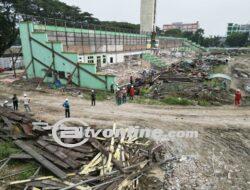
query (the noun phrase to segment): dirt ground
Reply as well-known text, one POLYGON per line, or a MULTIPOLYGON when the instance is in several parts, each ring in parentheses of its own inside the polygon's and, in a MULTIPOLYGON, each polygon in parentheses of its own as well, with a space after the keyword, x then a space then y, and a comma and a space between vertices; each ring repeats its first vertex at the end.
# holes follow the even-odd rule
MULTIPOLYGON (((31 106, 32 112, 37 119, 48 121, 52 124, 64 117, 64 111, 62 105, 66 97, 69 98, 71 106, 71 113, 72 117, 77 117, 92 125, 96 125, 99 127, 111 127, 115 121, 119 127, 138 126, 145 128, 159 128, 167 132, 175 130, 198 131, 198 138, 176 138, 161 142, 167 149, 166 157, 177 156, 182 157, 182 162, 168 165, 165 173, 158 173, 152 175, 162 177, 166 186, 171 189, 248 189, 250 185, 250 107, 243 107, 237 108, 233 106, 210 107, 190 106, 165 106, 143 105, 128 103, 118 107, 115 103, 113 96, 108 100, 97 102, 96 107, 90 107, 90 101, 79 97, 75 97, 58 91, 40 92, 34 90, 24 91, 25 87, 22 89, 1 83, 0 90, 0 103, 9 98, 15 93, 21 98, 24 92, 31 98, 31 106)), ((24 111, 22 104, 20 104, 20 111, 24 111)))
MULTIPOLYGON (((68 97, 71 105, 71 113, 72 117, 82 118, 83 119, 91 124, 106 126, 112 126, 113 122, 115 122, 120 126, 125 126, 136 125, 146 127, 169 129, 177 129, 196 128, 198 125, 200 130, 205 127, 250 127, 250 111, 249 107, 237 108, 233 106, 211 107, 187 106, 167 106, 145 105, 130 103, 119 106, 116 105, 113 97, 109 100, 97 102, 96 107, 90 107, 90 101, 79 97, 69 97, 72 96, 61 92, 41 93, 43 92, 16 90, 10 87, 2 86, 1 91, 0 89, 2 103, 5 99, 2 97, 10 98, 15 93, 19 95, 22 100, 22 94, 26 93, 31 99, 31 104, 32 112, 38 119, 45 120, 52 123, 64 117, 64 111, 62 105, 65 99, 68 97)), ((21 103, 20 110, 25 111, 21 103)))
MULTIPOLYGON (((185 189, 222 189, 229 189, 234 186, 232 189, 247 189, 250 179, 249 173, 250 159, 250 111, 249 107, 237 108, 233 106, 213 107, 206 107, 190 106, 186 107, 176 106, 156 106, 142 105, 130 103, 118 107, 113 100, 98 102, 96 107, 90 107, 90 100, 85 100, 79 97, 72 97, 59 93, 53 94, 25 91, 31 99, 31 106, 32 112, 36 118, 53 123, 65 117, 62 104, 66 97, 70 100, 72 117, 80 118, 92 125, 96 125, 100 127, 111 127, 115 121, 119 127, 138 126, 145 128, 159 128, 167 132, 175 130, 198 131, 199 135, 196 139, 173 139, 162 142, 168 151, 165 157, 170 157, 174 155, 183 157, 183 162, 169 166, 175 169, 169 174, 167 168, 165 173, 161 173, 162 178, 166 177, 167 181, 167 186, 177 190, 179 186, 185 189)), ((1 100, 5 97, 10 97, 14 92, 20 95, 24 92, 5 86, 5 88, 1 88, 1 100)), ((24 111, 22 104, 19 110, 24 111)))

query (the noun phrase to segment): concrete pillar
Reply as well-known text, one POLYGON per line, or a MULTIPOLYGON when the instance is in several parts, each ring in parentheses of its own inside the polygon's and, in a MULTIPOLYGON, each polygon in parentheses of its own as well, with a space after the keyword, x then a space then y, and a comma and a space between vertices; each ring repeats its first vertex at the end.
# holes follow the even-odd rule
POLYGON ((141 7, 140 30, 141 33, 143 34, 147 33, 145 34, 151 33, 156 30, 156 4, 157 0, 141 0, 141 7))

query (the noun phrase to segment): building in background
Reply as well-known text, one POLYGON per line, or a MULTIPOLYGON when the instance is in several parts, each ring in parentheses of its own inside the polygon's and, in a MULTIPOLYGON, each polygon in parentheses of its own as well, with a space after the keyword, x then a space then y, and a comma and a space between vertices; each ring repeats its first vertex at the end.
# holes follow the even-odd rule
POLYGON ((13 63, 15 64, 15 68, 19 69, 20 68, 24 67, 22 55, 21 48, 21 46, 13 46, 6 50, 0 59, 0 68, 5 69, 12 69, 13 67, 13 63))
POLYGON ((242 25, 233 23, 229 23, 227 29, 227 36, 235 32, 246 33, 248 33, 249 35, 249 39, 250 41, 250 24, 244 24, 242 25))
POLYGON ((171 24, 167 24, 163 26, 163 29, 164 31, 168 31, 174 29, 178 29, 182 31, 183 32, 191 32, 195 33, 199 28, 199 23, 198 21, 195 23, 188 23, 176 22, 171 24))
POLYGON ((140 30, 141 34, 150 34, 154 31, 156 31, 156 14, 157 0, 141 0, 141 7, 140 30))

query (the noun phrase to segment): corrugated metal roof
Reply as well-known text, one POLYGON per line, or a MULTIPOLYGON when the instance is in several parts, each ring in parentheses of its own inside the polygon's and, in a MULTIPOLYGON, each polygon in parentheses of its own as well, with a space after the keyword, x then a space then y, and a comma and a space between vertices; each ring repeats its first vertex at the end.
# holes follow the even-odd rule
POLYGON ((226 79, 232 81, 232 78, 229 76, 221 73, 217 73, 215 74, 210 74, 209 79, 220 78, 226 79))

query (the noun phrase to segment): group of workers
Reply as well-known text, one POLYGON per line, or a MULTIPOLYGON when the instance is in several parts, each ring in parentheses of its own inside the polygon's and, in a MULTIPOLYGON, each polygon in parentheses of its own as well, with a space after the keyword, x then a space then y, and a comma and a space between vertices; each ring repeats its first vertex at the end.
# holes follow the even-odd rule
MULTIPOLYGON (((127 98, 129 95, 130 100, 133 100, 134 99, 135 91, 134 86, 128 85, 127 88, 124 87, 121 89, 118 88, 116 94, 116 100, 118 105, 120 105, 127 102, 127 98)), ((235 97, 234 102, 235 106, 241 106, 242 96, 240 89, 237 89, 235 93, 235 97)), ((30 103, 30 98, 25 94, 24 93, 23 104, 26 111, 27 112, 31 112, 30 103)), ((68 118, 70 117, 70 104, 68 99, 66 99, 63 104, 63 106, 65 110, 65 117, 68 118)), ((17 111, 19 107, 19 102, 18 98, 16 94, 14 94, 12 98, 13 106, 14 111, 17 111)), ((96 93, 93 89, 91 92, 91 106, 95 106, 96 104, 96 93)), ((4 107, 8 107, 8 101, 5 101, 3 105, 4 107)))
MULTIPOLYGON (((30 103, 31 101, 29 97, 25 94, 22 100, 24 107, 25 111, 27 112, 31 112, 30 103)), ((70 117, 70 104, 68 99, 66 99, 63 104, 63 106, 65 110, 65 117, 68 118, 70 117)), ((14 111, 18 111, 19 107, 19 100, 16 94, 14 94, 12 98, 13 107, 14 111)), ((96 93, 93 89, 91 92, 91 106, 95 106, 96 104, 96 93)), ((3 105, 3 107, 9 108, 9 101, 6 100, 3 105)))
MULTIPOLYGON (((22 101, 23 101, 24 108, 26 111, 27 112, 31 112, 30 103, 30 98, 28 98, 28 97, 25 93, 22 101)), ((16 94, 14 94, 12 98, 13 107, 14 111, 18 111, 19 107, 19 100, 16 94)), ((8 106, 9 102, 6 100, 3 105, 3 107, 10 107, 8 106)))
POLYGON ((129 85, 126 87, 121 88, 123 89, 118 88, 116 92, 116 99, 117 105, 121 105, 127 102, 127 98, 128 96, 130 100, 133 100, 135 95, 135 90, 133 85, 131 85, 133 86, 129 85))
POLYGON ((111 86, 111 93, 115 94, 116 100, 117 105, 121 105, 127 102, 128 96, 130 100, 133 100, 135 95, 135 89, 133 85, 134 83, 133 75, 132 77, 131 75, 130 80, 130 84, 126 86, 122 87, 119 87, 117 83, 116 87, 117 85, 116 91, 113 83, 111 86))

